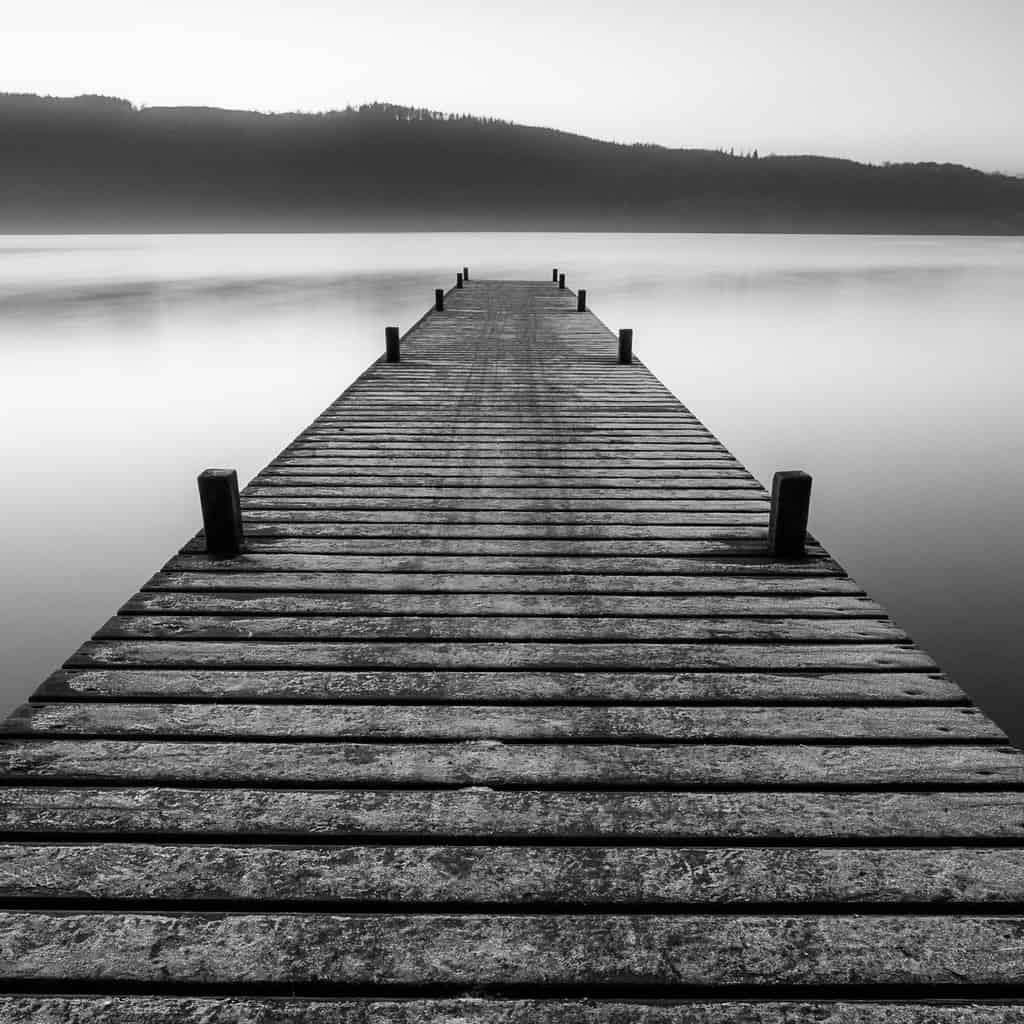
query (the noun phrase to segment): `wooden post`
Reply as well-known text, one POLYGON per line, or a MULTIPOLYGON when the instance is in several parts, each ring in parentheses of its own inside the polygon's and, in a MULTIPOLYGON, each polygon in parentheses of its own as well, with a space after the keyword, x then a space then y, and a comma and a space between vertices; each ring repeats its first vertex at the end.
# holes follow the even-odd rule
POLYGON ((470 278, 469 270, 468 267, 464 267, 462 271, 462 275, 465 282, 468 282, 470 278))
POLYGON ((391 363, 396 363, 400 362, 400 343, 399 328, 396 326, 387 326, 385 330, 386 354, 386 362, 391 363))
POLYGON ((558 285, 559 289, 565 289, 565 274, 560 272, 558 279, 558 285))
POLYGON ((798 558, 804 556, 812 478, 804 471, 779 471, 773 476, 769 530, 769 548, 772 556, 782 558, 798 558))
POLYGON ((459 272, 456 276, 456 289, 462 289, 463 287, 464 277, 463 273, 459 272))
POLYGON ((559 272, 557 268, 552 269, 552 281, 557 284, 559 272))
POLYGON ((620 364, 632 364, 632 349, 633 333, 632 329, 619 329, 619 347, 618 360, 620 364))
POLYGON ((441 313, 444 309, 444 290, 438 287, 435 291, 435 310, 441 313))
POLYGON ((577 312, 586 312, 587 293, 586 289, 579 289, 577 296, 577 312))
POLYGON ((198 483, 207 553, 211 555, 233 557, 240 553, 244 541, 237 474, 234 469, 206 469, 198 477, 198 483))

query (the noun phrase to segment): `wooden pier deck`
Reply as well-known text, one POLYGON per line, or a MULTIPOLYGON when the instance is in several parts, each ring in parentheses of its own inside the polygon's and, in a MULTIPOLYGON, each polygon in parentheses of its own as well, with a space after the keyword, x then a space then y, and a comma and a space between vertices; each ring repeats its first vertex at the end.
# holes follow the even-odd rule
POLYGON ((555 283, 470 281, 403 338, 401 363, 377 362, 253 481, 242 494, 247 544, 239 558, 210 558, 196 537, 4 724, 0 821, 0 1021, 213 1024, 628 1024, 989 1024, 1024 1020, 1024 758, 817 544, 802 559, 774 560, 766 551, 767 493, 642 364, 618 365, 613 334, 555 283))

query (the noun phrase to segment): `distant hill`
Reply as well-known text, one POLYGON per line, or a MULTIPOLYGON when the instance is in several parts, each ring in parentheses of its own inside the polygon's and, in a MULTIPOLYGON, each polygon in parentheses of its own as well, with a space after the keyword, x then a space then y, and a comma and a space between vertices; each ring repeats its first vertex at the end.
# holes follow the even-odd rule
POLYGON ((211 108, 136 108, 124 100, 93 96, 64 99, 0 93, 0 232, 435 230, 602 230, 991 233, 1024 233, 1024 181, 946 163, 874 165, 814 156, 737 156, 715 151, 615 144, 553 130, 382 104, 322 114, 268 114, 211 108))

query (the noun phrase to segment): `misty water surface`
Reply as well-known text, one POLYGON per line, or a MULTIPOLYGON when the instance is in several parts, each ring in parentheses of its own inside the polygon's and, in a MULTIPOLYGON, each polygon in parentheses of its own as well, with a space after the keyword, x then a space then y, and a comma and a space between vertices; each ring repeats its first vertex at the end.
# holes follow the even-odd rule
POLYGON ((0 237, 0 469, 5 517, 0 539, 0 713, 22 699, 199 527, 194 475, 209 465, 236 466, 248 480, 380 353, 385 324, 410 325, 466 262, 476 277, 546 277, 558 265, 610 327, 633 326, 637 352, 763 482, 778 468, 805 468, 815 475, 811 528, 870 593, 1019 741, 1024 740, 1024 710, 1016 668, 1024 656, 1024 586, 1022 334, 1024 319, 1024 242, 1015 239, 686 235, 442 235, 0 237))

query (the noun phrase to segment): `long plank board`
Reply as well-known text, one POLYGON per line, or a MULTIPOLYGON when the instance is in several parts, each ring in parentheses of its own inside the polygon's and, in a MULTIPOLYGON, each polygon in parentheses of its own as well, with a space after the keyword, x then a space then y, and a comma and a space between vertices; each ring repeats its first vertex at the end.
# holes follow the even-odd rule
POLYGON ((473 786, 580 789, 603 788, 787 787, 940 786, 1024 786, 1024 761, 1013 748, 983 744, 890 745, 735 744, 563 744, 479 740, 448 743, 425 741, 409 744, 366 742, 164 741, 160 740, 0 738, 0 782, 95 781, 153 784, 191 782, 240 785, 261 784, 320 787, 473 786))
POLYGON ((29 1024, 111 1024, 192 1024, 197 1021, 212 1024, 454 1024, 626 1024, 1019 1024, 1024 1017, 1024 1001, 945 1000, 941 1003, 916 1001, 796 1001, 789 999, 772 1003, 738 1000, 648 1002, 640 999, 569 1000, 563 999, 404 999, 267 997, 263 998, 127 996, 0 996, 0 1016, 7 1021, 29 1024))
POLYGON ((266 842, 274 836, 310 843, 373 837, 429 838, 437 843, 538 841, 697 844, 714 841, 899 843, 904 841, 934 844, 994 842, 1024 847, 1024 825, 1020 793, 991 789, 904 791, 649 791, 497 790, 478 786, 447 790, 425 790, 254 788, 240 785, 203 789, 175 787, 0 785, 0 832, 12 837, 39 835, 55 840, 68 833, 118 839, 128 836, 192 837, 232 837, 266 842))
POLYGON ((652 906, 825 903, 836 904, 984 904, 997 911, 1024 901, 1024 864, 1020 849, 937 848, 843 848, 498 846, 394 845, 323 846, 163 845, 149 843, 37 844, 0 844, 0 900, 128 901, 292 901, 314 907, 328 903, 415 903, 538 905, 648 904, 652 906))
POLYGON ((814 704, 916 705, 945 704, 968 705, 968 697, 954 682, 936 673, 907 672, 785 673, 753 672, 642 673, 562 672, 383 671, 176 669, 109 668, 58 670, 38 688, 32 699, 57 701, 108 700, 271 701, 311 704, 319 702, 422 702, 476 704, 524 704, 528 706, 575 703, 594 704, 814 704))
POLYGON ((630 985, 689 987, 744 985, 907 985, 962 987, 968 977, 976 984, 1024 983, 1024 919, 1014 916, 829 916, 575 915, 229 914, 60 911, 0 911, 0 979, 71 979, 93 977, 144 982, 259 983, 434 986, 594 986, 599 991, 630 985))
POLYGON ((709 707, 691 708, 620 706, 612 708, 578 706, 537 708, 498 705, 486 707, 419 705, 272 705, 218 706, 166 703, 152 704, 76 703, 21 706, 0 727, 0 733, 26 735, 116 737, 214 737, 357 740, 370 738, 452 740, 482 739, 658 742, 672 740, 856 741, 881 740, 987 740, 1006 743, 1005 733, 973 708, 807 708, 709 707))

